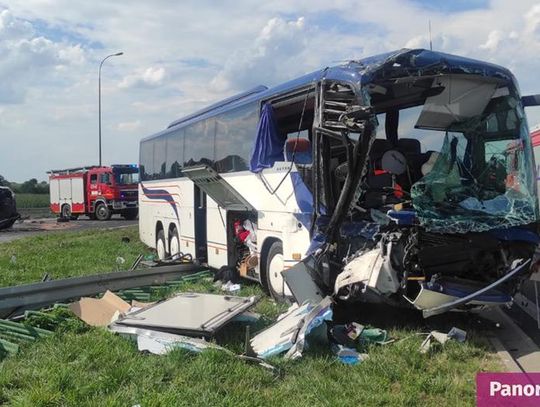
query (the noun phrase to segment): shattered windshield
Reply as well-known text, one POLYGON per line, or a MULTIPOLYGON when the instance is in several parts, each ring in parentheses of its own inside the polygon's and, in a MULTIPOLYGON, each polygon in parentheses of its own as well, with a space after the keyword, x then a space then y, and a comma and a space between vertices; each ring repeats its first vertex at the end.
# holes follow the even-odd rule
POLYGON ((428 230, 449 233, 461 233, 528 224, 537 221, 536 188, 534 182, 534 161, 527 126, 519 96, 507 87, 497 89, 485 87, 474 95, 473 103, 466 103, 470 92, 459 96, 464 103, 447 105, 441 108, 441 104, 434 103, 429 107, 429 98, 415 127, 434 129, 439 124, 444 143, 434 162, 431 170, 411 187, 412 203, 421 224, 428 230))

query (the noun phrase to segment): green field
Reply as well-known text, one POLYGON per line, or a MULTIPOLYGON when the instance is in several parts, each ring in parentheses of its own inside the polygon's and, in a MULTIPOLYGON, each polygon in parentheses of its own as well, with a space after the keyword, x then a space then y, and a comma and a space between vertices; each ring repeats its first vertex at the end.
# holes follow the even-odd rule
MULTIPOLYGON (((425 355, 417 352, 422 338, 414 334, 421 328, 389 326, 390 335, 397 341, 389 345, 369 347, 369 360, 355 366, 342 365, 326 347, 315 347, 305 352, 304 358, 293 361, 275 358, 270 361, 282 371, 278 377, 260 367, 251 365, 218 351, 208 351, 198 355, 180 351, 161 356, 140 354, 134 343, 101 329, 88 327, 78 320, 70 319, 59 328, 54 336, 27 346, 17 355, 0 362, 0 402, 10 405, 75 406, 87 405, 150 406, 310 406, 452 406, 475 405, 475 372, 501 370, 498 360, 488 349, 486 342, 467 326, 469 337, 465 343, 448 342, 445 346, 425 355)), ((114 270, 117 256, 125 257, 127 266, 145 248, 137 240, 136 228, 118 230, 77 233, 58 233, 25 239, 0 245, 0 271, 1 285, 40 280, 45 271, 55 278, 114 270), (130 237, 130 243, 121 243, 124 236, 130 237), (17 258, 15 265, 9 260, 14 253, 17 258)), ((243 284, 240 295, 261 295, 262 299, 253 310, 264 315, 257 328, 270 324, 285 307, 274 304, 257 285, 243 284)), ((243 331, 240 326, 230 325, 218 339, 219 343, 237 353, 242 349, 243 331)), ((180 290, 215 291, 211 281, 184 285, 180 290)))
POLYGON ((49 194, 37 194, 17 193, 16 198, 17 208, 21 209, 32 208, 49 208, 49 194))
POLYGON ((140 253, 148 253, 148 249, 138 240, 138 232, 136 227, 110 230, 98 230, 79 232, 64 232, 44 234, 7 243, 0 244, 0 286, 6 286, 41 281, 46 272, 53 279, 114 271, 118 268, 117 257, 125 259, 124 267, 129 267, 140 253), (124 237, 130 239, 129 243, 121 242, 124 237))

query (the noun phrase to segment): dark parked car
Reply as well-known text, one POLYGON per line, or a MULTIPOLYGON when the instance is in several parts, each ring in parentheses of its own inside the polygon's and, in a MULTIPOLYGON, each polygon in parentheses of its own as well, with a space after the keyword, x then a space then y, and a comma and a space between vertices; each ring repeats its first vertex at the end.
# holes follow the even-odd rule
POLYGON ((0 187, 0 230, 10 228, 20 216, 16 208, 15 194, 7 187, 0 187))

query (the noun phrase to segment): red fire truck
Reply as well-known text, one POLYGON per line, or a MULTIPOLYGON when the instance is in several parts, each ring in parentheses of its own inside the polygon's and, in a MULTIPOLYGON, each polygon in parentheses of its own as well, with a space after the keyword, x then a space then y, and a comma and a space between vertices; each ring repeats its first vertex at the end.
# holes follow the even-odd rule
POLYGON ((138 214, 138 167, 134 165, 114 165, 110 166, 95 166, 49 171, 50 197, 50 210, 64 219, 76 218, 80 215, 86 215, 93 219, 104 220, 110 219, 113 214, 119 214, 128 219, 135 219, 138 214))

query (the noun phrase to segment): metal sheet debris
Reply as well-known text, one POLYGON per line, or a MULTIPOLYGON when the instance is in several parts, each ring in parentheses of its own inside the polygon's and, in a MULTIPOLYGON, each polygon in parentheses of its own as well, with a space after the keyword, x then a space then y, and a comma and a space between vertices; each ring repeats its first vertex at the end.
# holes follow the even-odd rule
POLYGON ((238 355, 223 347, 203 339, 140 328, 125 326, 114 323, 109 326, 109 330, 119 334, 137 342, 138 351, 147 352, 158 355, 166 354, 175 349, 181 349, 196 353, 200 353, 206 350, 211 349, 222 351, 248 363, 254 363, 276 374, 279 374, 279 370, 261 359, 255 357, 243 355, 238 355))
POLYGON ((198 353, 210 348, 214 349, 225 350, 225 349, 217 345, 199 338, 194 338, 186 336, 133 327, 124 326, 114 323, 109 326, 109 330, 131 338, 136 339, 139 351, 147 351, 154 354, 165 354, 174 349, 183 349, 198 353))
POLYGON ((452 339, 458 342, 464 342, 466 339, 466 331, 454 327, 447 333, 442 333, 438 331, 432 331, 428 334, 426 338, 421 344, 419 349, 420 353, 426 353, 430 351, 434 340, 442 345, 444 345, 448 340, 452 339))
POLYGON ((306 344, 306 337, 325 322, 332 319, 332 312, 331 308, 332 300, 330 297, 326 297, 319 303, 315 305, 308 302, 299 307, 293 307, 285 314, 279 318, 277 322, 265 330, 256 335, 250 342, 253 350, 258 356, 264 359, 287 351, 285 358, 295 359, 301 356, 306 344))
POLYGON ((248 298, 197 293, 183 293, 176 296, 120 318, 116 323, 121 325, 152 329, 167 332, 199 336, 212 336, 219 329, 236 316, 242 313, 251 307, 258 301, 258 297, 254 296, 248 298))
POLYGON ((315 283, 310 273, 310 269, 313 269, 313 264, 314 259, 313 256, 309 256, 289 269, 282 271, 282 275, 293 296, 298 304, 302 304, 307 301, 314 303, 320 302, 323 298, 322 291, 315 283))

